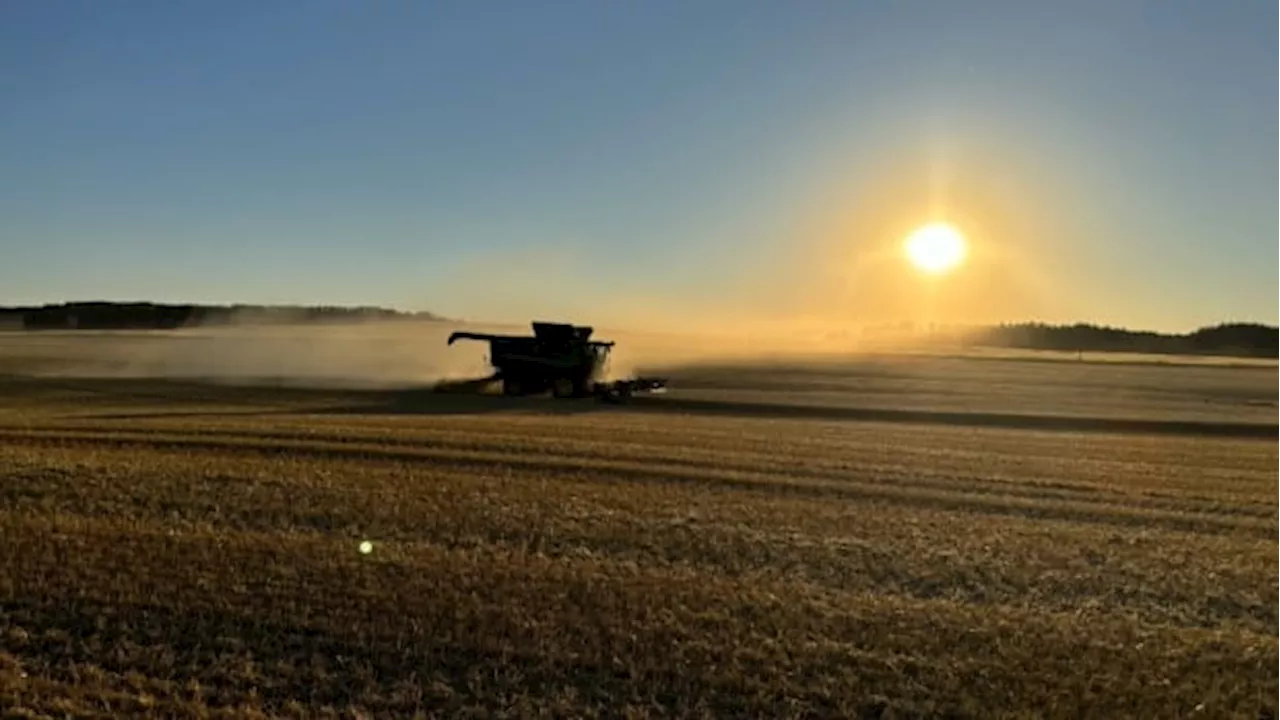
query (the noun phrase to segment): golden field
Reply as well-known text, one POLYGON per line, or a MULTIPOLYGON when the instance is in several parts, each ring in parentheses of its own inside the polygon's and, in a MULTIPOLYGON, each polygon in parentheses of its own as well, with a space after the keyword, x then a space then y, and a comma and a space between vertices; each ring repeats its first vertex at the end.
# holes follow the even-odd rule
POLYGON ((765 366, 702 365, 672 371, 672 392, 619 407, 584 401, 488 397, 408 385, 369 389, 222 384, 128 373, 39 372, 53 352, 15 334, 0 389, 0 701, 6 717, 1274 717, 1278 708, 1276 369, 1043 362, 1015 359, 912 358, 765 366))

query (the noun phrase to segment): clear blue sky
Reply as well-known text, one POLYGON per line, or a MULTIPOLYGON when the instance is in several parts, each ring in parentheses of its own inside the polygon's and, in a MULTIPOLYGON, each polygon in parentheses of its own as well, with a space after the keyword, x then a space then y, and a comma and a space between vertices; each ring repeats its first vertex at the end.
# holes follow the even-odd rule
POLYGON ((969 212, 976 274, 986 247, 1033 267, 1038 301, 988 301, 983 311, 1009 319, 1085 320, 1171 330, 1236 318, 1277 323, 1277 4, 1260 0, 995 1, 522 3, 293 1, 53 0, 0 6, 0 304, 90 299, 391 305, 468 315, 553 313, 587 297, 607 305, 611 293, 687 304, 781 295, 805 284, 806 261, 829 266, 844 243, 854 256, 909 215, 927 221, 927 189, 946 194, 957 217, 969 212), (489 270, 523 288, 516 308, 501 308, 481 282, 489 270), (545 271, 546 287, 519 275, 545 271))

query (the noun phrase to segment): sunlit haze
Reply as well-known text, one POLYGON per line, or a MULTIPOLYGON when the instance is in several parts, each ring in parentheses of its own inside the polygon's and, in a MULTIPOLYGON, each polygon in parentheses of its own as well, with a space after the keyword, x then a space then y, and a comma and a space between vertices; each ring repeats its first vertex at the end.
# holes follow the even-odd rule
POLYGON ((912 320, 935 322, 1081 321, 1177 332, 1226 320, 1277 322, 1276 3, 1135 2, 651 3, 167 3, 123 2, 6 2, 0 18, 0 305, 94 299, 388 306, 470 318, 525 322, 534 317, 653 327, 725 323, 820 327, 912 320), (905 238, 940 217, 961 231, 968 251, 934 232, 904 261, 905 238))

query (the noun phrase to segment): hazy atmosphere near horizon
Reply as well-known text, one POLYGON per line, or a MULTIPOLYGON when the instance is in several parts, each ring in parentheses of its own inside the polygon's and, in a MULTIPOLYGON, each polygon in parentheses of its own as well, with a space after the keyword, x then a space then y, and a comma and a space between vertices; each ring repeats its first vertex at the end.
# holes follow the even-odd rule
POLYGON ((799 3, 368 3, 278 2, 10 2, 0 12, 0 304, 106 300, 379 305, 462 317, 525 322, 531 317, 638 324, 770 319, 785 323, 1084 321, 1177 332, 1224 321, 1278 322, 1276 3, 1174 1, 799 3), (952 234, 925 234, 921 252, 903 250, 908 236, 933 222, 952 234), (964 254, 948 256, 952 235, 964 254))

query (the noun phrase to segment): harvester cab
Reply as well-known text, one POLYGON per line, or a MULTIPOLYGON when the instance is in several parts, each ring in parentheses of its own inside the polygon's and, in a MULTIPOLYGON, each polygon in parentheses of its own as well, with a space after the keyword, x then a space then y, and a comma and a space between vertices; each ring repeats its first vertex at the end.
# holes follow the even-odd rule
POLYGON ((615 343, 611 341, 590 340, 595 328, 570 324, 534 321, 532 325, 533 336, 499 335, 458 331, 451 334, 447 341, 450 346, 459 338, 486 341, 490 344, 489 361, 494 368, 494 379, 501 381, 504 395, 531 395, 549 391, 557 398, 596 396, 608 400, 616 400, 641 392, 659 392, 665 390, 666 381, 654 378, 640 378, 606 381, 609 358, 615 343))

